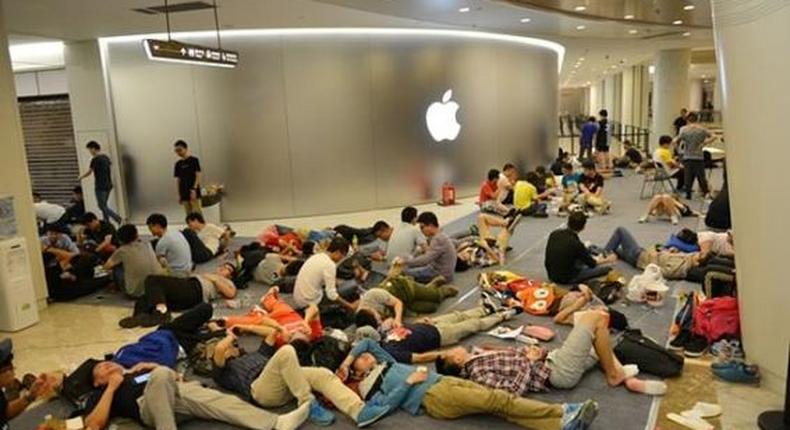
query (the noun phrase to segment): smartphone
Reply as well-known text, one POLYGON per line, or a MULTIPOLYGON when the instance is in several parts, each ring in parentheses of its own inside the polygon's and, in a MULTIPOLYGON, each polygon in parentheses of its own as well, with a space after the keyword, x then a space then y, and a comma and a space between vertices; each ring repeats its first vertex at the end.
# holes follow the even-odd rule
POLYGON ((136 384, 140 384, 146 382, 150 379, 150 372, 148 373, 142 374, 137 376, 133 379, 136 384))

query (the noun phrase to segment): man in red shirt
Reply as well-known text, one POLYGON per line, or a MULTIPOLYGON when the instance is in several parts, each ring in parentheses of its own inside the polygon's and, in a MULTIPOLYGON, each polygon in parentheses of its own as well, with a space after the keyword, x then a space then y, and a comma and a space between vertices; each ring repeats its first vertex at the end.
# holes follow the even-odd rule
POLYGON ((497 183, 501 173, 496 169, 492 169, 488 171, 487 180, 482 183, 480 191, 478 204, 483 212, 491 213, 504 216, 508 213, 509 209, 498 201, 498 188, 497 183))

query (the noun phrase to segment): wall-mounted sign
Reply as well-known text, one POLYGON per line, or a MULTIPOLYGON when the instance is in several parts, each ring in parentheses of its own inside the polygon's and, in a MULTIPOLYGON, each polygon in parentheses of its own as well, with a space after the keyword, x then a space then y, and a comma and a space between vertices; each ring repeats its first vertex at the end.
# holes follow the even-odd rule
POLYGON ((144 39, 143 45, 147 55, 150 60, 211 66, 219 67, 234 68, 238 64, 239 58, 239 54, 234 51, 213 48, 179 42, 174 40, 170 41, 166 41, 153 39, 144 39))
POLYGON ((459 104, 451 100, 452 96, 452 90, 448 89, 444 94, 441 102, 435 102, 430 105, 426 112, 426 122, 428 130, 432 137, 436 142, 440 142, 444 140, 452 141, 456 139, 460 131, 461 127, 456 118, 456 114, 460 107, 459 104))

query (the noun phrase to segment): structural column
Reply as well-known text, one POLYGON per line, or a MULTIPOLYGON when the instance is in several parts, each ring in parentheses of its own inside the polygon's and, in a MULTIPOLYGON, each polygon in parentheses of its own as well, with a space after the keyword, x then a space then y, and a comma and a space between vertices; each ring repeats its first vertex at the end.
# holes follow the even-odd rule
POLYGON ((790 241, 790 232, 786 221, 790 208, 786 181, 781 180, 790 156, 790 148, 787 144, 787 114, 790 110, 790 58, 787 54, 787 43, 790 39, 790 2, 779 0, 712 0, 714 28, 719 71, 723 92, 723 108, 731 209, 733 220, 742 336, 748 358, 760 365, 764 383, 770 388, 782 390, 787 373, 789 330, 790 325, 787 245, 790 241))
POLYGON ((702 110, 703 83, 702 79, 691 79, 689 83, 689 100, 688 107, 689 111, 693 112, 702 110))
POLYGON ((14 79, 9 56, 7 36, 5 30, 2 6, 0 3, 0 138, 2 153, 0 160, 0 196, 9 196, 13 197, 18 234, 27 241, 29 263, 39 309, 46 306, 47 291, 33 206, 31 184, 28 170, 24 143, 17 103, 14 79))
POLYGON ((653 119, 651 139, 653 147, 657 144, 659 137, 665 134, 674 135, 673 121, 678 116, 681 109, 687 107, 689 94, 688 85, 688 77, 691 55, 690 49, 670 49, 660 51, 656 54, 653 93, 653 119))

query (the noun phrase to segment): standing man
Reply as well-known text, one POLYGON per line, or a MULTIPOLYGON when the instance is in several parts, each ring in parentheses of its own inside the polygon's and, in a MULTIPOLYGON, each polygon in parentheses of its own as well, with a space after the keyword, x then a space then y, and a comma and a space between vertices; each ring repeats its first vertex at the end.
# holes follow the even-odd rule
POLYGON ((600 119, 598 123, 598 128, 595 142, 595 146, 597 157, 597 161, 600 169, 606 171, 611 170, 612 166, 609 152, 610 150, 610 133, 608 121, 608 112, 605 108, 599 111, 600 119))
POLYGON ((103 215, 103 219, 106 223, 111 219, 117 224, 121 224, 121 217, 108 206, 108 200, 113 186, 111 176, 111 160, 106 154, 102 153, 100 145, 95 141, 90 141, 85 145, 92 157, 88 171, 82 174, 78 179, 80 181, 88 176, 94 174, 95 194, 97 203, 103 215))
POLYGON ((680 112, 680 116, 674 120, 673 125, 675 128, 676 134, 675 132, 676 137, 680 132, 680 129, 686 125, 687 125, 687 118, 688 112, 686 108, 682 108, 680 112))
POLYGON ((186 142, 182 140, 179 140, 174 143, 175 152, 180 159, 176 162, 174 170, 174 176, 176 179, 179 202, 184 208, 187 215, 191 213, 202 213, 201 208, 201 197, 200 193, 201 177, 201 169, 199 159, 191 155, 186 142))
POLYGON ((581 128, 580 141, 580 147, 579 160, 592 159, 593 155, 593 141, 597 134, 599 129, 594 116, 590 116, 581 128))
POLYGON ((715 141, 716 137, 708 130, 704 127, 698 124, 698 117, 696 113, 690 113, 687 117, 688 124, 682 127, 675 141, 682 143, 683 155, 683 159, 682 163, 685 170, 684 184, 686 188, 686 198, 691 200, 694 180, 696 178, 702 192, 706 196, 710 195, 707 181, 705 176, 704 147, 715 141))

